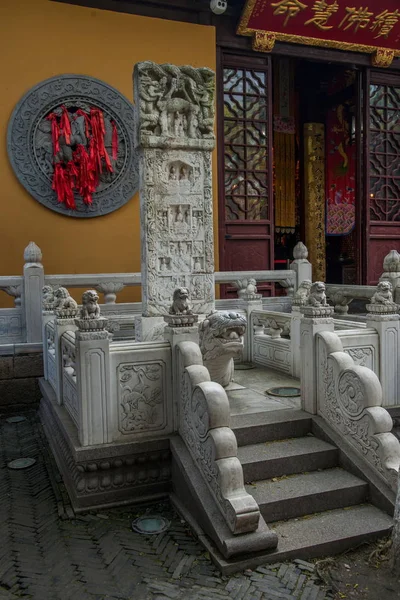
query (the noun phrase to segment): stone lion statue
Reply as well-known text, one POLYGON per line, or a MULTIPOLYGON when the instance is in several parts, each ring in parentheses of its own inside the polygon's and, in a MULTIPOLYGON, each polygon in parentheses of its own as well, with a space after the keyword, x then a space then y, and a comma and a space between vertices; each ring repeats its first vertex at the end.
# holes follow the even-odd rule
POLYGON ((43 308, 46 310, 50 310, 54 307, 55 299, 54 291, 52 286, 50 285, 45 285, 42 289, 42 300, 43 308))
POLYGON ((65 309, 72 310, 76 310, 78 305, 76 301, 71 297, 68 290, 64 287, 60 287, 54 291, 54 295, 55 299, 55 303, 54 308, 60 310, 65 309))
POLYGON ((193 314, 189 300, 189 292, 187 288, 180 287, 175 290, 173 294, 173 301, 172 305, 169 310, 169 313, 173 315, 189 315, 193 314))
POLYGON ((98 303, 99 297, 95 290, 88 290, 82 294, 82 299, 81 318, 86 319, 98 319, 100 316, 100 308, 98 303))
POLYGON ((294 296, 294 301, 299 304, 307 304, 307 301, 309 297, 311 288, 313 283, 309 280, 305 280, 300 283, 300 284, 294 296))
POLYGON ((316 282, 311 285, 311 287, 308 299, 308 305, 316 307, 328 306, 326 295, 326 290, 324 282, 316 282))
POLYGON ((203 361, 210 373, 211 380, 221 384, 224 388, 232 381, 234 368, 233 357, 239 358, 243 349, 243 338, 247 325, 246 318, 242 315, 235 312, 225 311, 212 311, 199 326, 199 344, 203 357, 203 361))
POLYGON ((371 304, 379 304, 388 305, 393 304, 392 284, 388 281, 384 280, 378 283, 376 292, 374 294, 371 299, 371 304))

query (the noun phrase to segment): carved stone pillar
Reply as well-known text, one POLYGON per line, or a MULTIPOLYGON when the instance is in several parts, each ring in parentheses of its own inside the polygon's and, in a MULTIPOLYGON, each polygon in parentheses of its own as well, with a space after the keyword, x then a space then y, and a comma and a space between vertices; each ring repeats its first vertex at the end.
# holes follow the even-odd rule
POLYGON ((44 269, 41 262, 42 258, 42 253, 40 249, 34 242, 30 242, 24 252, 24 290, 23 301, 25 317, 26 331, 26 342, 38 343, 42 341, 42 323, 41 319, 42 311, 42 289, 44 285, 44 269))
POLYGON ((325 154, 324 125, 320 123, 305 123, 304 128, 304 165, 305 217, 305 241, 308 249, 313 270, 313 279, 319 281, 326 281, 325 244, 325 154))
POLYGON ((291 263, 290 268, 296 272, 296 290, 300 287, 303 281, 312 281, 312 266, 308 259, 308 249, 302 242, 298 242, 293 250, 293 255, 294 259, 291 263))
MULTIPOLYGON (((143 316, 153 318, 153 326, 162 323, 162 316, 168 313, 170 299, 175 289, 181 286, 188 289, 195 314, 206 314, 214 308, 214 261, 212 207, 211 154, 215 144, 213 129, 215 80, 214 73, 207 68, 179 67, 171 65, 158 65, 148 61, 136 64, 134 72, 134 84, 137 131, 136 143, 139 154, 141 231, 142 293, 143 316)), ((142 327, 137 327, 139 340, 146 328, 143 317, 142 327)))
POLYGON ((324 331, 334 331, 333 311, 333 307, 325 306, 318 307, 306 306, 301 308, 303 315, 300 325, 300 346, 301 368, 301 401, 302 409, 312 414, 317 414, 317 371, 319 367, 317 363, 315 337, 317 333, 324 331))
POLYGON ((391 284, 384 280, 377 285, 377 291, 371 299, 371 303, 366 305, 368 312, 366 322, 368 327, 372 327, 378 332, 379 338, 379 372, 383 398, 382 406, 393 406, 398 405, 400 389, 400 372, 398 367, 400 352, 400 317, 398 313, 399 306, 392 302, 391 284), (390 294, 386 304, 379 301, 382 293, 390 294), (389 286, 388 290, 385 289, 389 286))

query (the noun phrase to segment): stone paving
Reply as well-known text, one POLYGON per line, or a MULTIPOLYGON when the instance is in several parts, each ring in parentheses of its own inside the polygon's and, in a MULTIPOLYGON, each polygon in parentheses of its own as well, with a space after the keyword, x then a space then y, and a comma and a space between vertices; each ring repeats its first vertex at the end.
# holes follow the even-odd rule
POLYGON ((151 506, 133 506, 75 516, 71 508, 61 478, 50 453, 36 413, 27 411, 25 421, 11 424, 6 422, 6 417, 0 418, 0 600, 21 598, 47 600, 219 600, 228 598, 234 600, 320 600, 333 598, 332 593, 319 582, 312 563, 301 561, 268 565, 230 577, 221 576, 187 526, 176 514, 167 501, 151 506), (156 536, 143 536, 132 531, 131 524, 136 515, 147 513, 161 514, 171 520, 171 526, 166 532, 156 536), (20 457, 36 458, 36 464, 24 470, 9 470, 7 462, 20 457))

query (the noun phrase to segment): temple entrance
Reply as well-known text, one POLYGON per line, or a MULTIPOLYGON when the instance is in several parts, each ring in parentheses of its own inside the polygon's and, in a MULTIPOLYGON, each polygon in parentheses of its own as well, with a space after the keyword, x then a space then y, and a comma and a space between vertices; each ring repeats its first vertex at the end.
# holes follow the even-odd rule
MULTIPOLYGON (((287 269, 296 241, 304 240, 309 250, 315 278, 338 284, 375 284, 382 270, 383 257, 393 248, 400 250, 400 171, 397 164, 400 147, 400 78, 385 72, 334 64, 251 54, 239 56, 228 52, 222 55, 222 85, 220 89, 219 106, 220 141, 219 146, 219 206, 220 270, 287 269)), ((261 290, 266 296, 274 292, 269 285, 261 290)), ((223 294, 229 297, 231 290, 225 289, 223 294)))

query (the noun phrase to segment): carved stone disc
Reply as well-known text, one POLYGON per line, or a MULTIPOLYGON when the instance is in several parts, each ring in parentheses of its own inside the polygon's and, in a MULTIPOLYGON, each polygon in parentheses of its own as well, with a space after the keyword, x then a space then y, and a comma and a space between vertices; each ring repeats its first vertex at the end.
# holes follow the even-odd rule
MULTIPOLYGON (((134 145, 134 106, 116 89, 97 79, 80 75, 61 75, 46 80, 33 87, 16 106, 9 122, 7 143, 9 159, 20 182, 33 197, 46 207, 64 215, 76 217, 96 217, 115 211, 129 201, 138 189, 138 167, 134 145), (51 124, 46 118, 50 113, 61 109, 63 104, 72 117, 79 108, 87 113, 91 107, 103 110, 105 126, 105 146, 111 157, 111 121, 115 122, 118 134, 118 157, 113 163, 113 173, 101 173, 99 184, 93 196, 93 204, 87 207, 79 195, 75 193, 76 210, 68 209, 64 203, 59 203, 56 194, 52 189, 53 159, 51 124)), ((84 128, 77 118, 71 120, 78 143, 85 145, 84 128)), ((62 151, 66 154, 72 150, 66 145, 62 151)), ((64 160, 68 160, 67 154, 64 160)))

